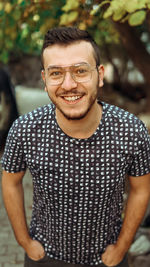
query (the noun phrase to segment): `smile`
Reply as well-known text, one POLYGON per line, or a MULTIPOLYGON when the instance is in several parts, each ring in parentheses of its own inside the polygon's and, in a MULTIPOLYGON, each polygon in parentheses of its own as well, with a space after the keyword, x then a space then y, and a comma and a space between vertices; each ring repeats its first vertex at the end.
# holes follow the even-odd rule
POLYGON ((71 101, 75 101, 81 98, 81 96, 66 96, 62 98, 66 99, 64 100, 71 101))

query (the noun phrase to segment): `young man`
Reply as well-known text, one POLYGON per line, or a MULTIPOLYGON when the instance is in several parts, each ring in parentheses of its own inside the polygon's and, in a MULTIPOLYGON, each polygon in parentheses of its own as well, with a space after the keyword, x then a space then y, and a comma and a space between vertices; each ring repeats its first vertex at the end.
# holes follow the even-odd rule
POLYGON ((53 103, 26 114, 15 121, 9 133, 3 158, 3 193, 5 205, 18 243, 23 247, 26 253, 25 262, 25 267, 36 266, 99 266, 113 266, 128 267, 126 254, 131 244, 137 229, 144 215, 149 198, 150 176, 150 140, 146 129, 142 122, 133 115, 117 107, 97 101, 98 90, 103 84, 104 67, 100 64, 99 51, 97 45, 88 33, 75 28, 66 27, 49 30, 45 37, 42 53, 42 61, 43 65, 42 76, 45 85, 45 89, 53 103), (33 205, 32 218, 29 233, 26 221, 24 207, 22 180, 27 166, 33 176, 33 205), (130 183, 130 191, 123 223, 121 219, 125 179, 127 175, 130 183))

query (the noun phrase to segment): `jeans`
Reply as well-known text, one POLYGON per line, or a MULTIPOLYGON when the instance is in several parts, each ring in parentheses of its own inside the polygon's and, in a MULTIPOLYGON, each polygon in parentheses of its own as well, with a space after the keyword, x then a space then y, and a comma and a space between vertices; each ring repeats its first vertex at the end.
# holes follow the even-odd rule
MULTIPOLYGON (((45 255, 44 258, 40 259, 39 261, 35 261, 31 259, 25 253, 25 262, 24 267, 56 267, 95 267, 107 267, 106 265, 102 263, 98 265, 90 266, 92 265, 75 264, 67 263, 63 261, 59 260, 52 259, 45 255)), ((129 267, 128 263, 127 254, 119 265, 113 266, 115 267, 129 267)))

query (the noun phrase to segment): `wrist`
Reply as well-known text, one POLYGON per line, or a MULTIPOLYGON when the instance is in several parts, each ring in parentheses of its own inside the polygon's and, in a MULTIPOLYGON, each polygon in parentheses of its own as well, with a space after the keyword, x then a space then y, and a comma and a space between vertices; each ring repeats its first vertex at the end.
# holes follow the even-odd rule
POLYGON ((120 254, 126 254, 130 246, 130 244, 127 244, 129 243, 124 240, 118 239, 116 243, 115 244, 116 248, 120 254))
POLYGON ((22 248, 26 251, 30 244, 32 240, 30 236, 29 235, 25 237, 24 235, 20 240, 19 238, 18 242, 21 247, 24 247, 22 248))

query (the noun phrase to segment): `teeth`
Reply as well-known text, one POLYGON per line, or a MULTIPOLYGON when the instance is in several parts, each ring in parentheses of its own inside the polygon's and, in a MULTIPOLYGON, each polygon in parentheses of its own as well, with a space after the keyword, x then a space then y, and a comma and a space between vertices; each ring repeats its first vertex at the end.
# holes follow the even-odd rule
POLYGON ((80 96, 67 96, 69 97, 64 97, 64 99, 66 99, 68 101, 74 101, 80 98, 80 96))

